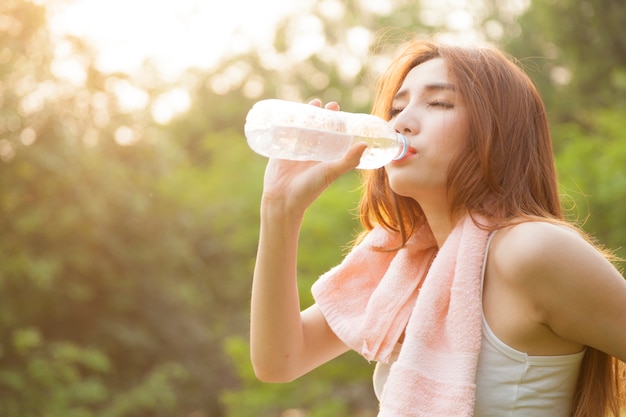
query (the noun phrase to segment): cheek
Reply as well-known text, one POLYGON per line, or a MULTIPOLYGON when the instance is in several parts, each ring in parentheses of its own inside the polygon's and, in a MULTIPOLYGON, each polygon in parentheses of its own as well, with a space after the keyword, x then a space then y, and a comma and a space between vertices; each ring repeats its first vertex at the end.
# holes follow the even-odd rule
POLYGON ((463 124, 455 123, 449 123, 446 128, 441 130, 440 142, 435 147, 431 148, 432 153, 430 159, 431 167, 437 174, 439 181, 445 181, 448 175, 450 167, 454 162, 465 147, 469 137, 467 128, 463 124))
POLYGON ((455 155, 459 150, 464 148, 469 138, 469 126, 465 118, 458 116, 460 117, 451 118, 443 125, 442 136, 443 139, 441 144, 442 146, 441 151, 450 155, 455 155))

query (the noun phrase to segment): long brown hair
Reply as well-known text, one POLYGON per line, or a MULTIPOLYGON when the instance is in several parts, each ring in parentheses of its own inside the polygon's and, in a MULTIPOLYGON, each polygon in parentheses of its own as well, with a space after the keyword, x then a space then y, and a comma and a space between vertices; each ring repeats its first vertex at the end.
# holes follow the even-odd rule
MULTIPOLYGON (((393 98, 410 70, 423 62, 439 57, 446 60, 451 75, 467 108, 470 134, 468 140, 450 165, 447 186, 451 217, 456 218, 466 212, 479 214, 490 219, 493 229, 515 223, 521 218, 538 219, 565 224, 559 198, 557 177, 547 116, 542 99, 530 79, 516 63, 498 50, 488 47, 464 47, 414 40, 404 46, 380 79, 377 88, 372 113, 389 120, 393 98)), ((618 417, 623 401, 623 373, 619 368, 620 362, 604 353, 588 347, 583 362, 574 401, 574 417, 604 417, 610 413, 618 417)), ((371 230, 377 224, 401 234, 404 243, 416 227, 426 221, 419 203, 412 199, 395 194, 390 188, 385 169, 364 171, 365 188, 360 207, 360 219, 366 230, 371 230)))

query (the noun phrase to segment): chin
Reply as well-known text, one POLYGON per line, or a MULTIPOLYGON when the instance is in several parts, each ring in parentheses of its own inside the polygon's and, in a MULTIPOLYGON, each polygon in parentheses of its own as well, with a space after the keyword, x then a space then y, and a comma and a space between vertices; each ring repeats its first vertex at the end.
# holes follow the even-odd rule
POLYGON ((392 191, 400 196, 409 197, 415 192, 418 186, 412 179, 405 176, 394 175, 394 176, 388 174, 389 185, 392 191))

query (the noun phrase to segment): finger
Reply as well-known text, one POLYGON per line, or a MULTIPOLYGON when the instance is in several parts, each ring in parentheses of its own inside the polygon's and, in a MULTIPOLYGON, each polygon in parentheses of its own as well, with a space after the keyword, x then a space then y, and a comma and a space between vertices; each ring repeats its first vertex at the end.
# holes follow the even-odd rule
POLYGON ((323 106, 322 105, 322 101, 316 97, 308 102, 308 104, 313 105, 319 107, 323 106))
POLYGON ((325 108, 330 110, 334 110, 336 111, 340 110, 340 107, 338 103, 333 101, 334 102, 330 102, 325 105, 325 108))

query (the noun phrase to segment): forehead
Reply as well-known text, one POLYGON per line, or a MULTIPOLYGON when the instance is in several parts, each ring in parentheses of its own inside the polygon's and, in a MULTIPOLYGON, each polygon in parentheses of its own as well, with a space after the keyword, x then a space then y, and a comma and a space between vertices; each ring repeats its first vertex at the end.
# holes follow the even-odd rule
POLYGON ((451 83, 451 78, 449 69, 446 61, 442 58, 433 58, 414 67, 409 71, 404 80, 400 89, 400 90, 408 88, 420 88, 426 85, 435 84, 451 83))

